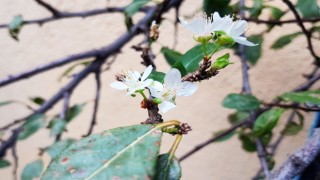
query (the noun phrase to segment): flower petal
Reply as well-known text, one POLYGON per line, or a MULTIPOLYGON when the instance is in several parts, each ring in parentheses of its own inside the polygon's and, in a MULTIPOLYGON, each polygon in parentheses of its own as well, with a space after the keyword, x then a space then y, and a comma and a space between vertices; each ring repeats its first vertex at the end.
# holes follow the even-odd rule
POLYGON ((233 39, 235 40, 233 41, 235 41, 240 44, 242 44, 248 46, 255 46, 259 44, 255 44, 249 41, 244 37, 237 37, 233 39))
POLYGON ((141 81, 143 81, 149 76, 152 71, 153 68, 152 65, 149 65, 145 70, 141 78, 141 81))
POLYGON ((148 87, 149 89, 153 89, 157 91, 163 91, 163 84, 157 81, 153 81, 148 87))
POLYGON ((168 101, 163 101, 159 106, 160 110, 164 113, 165 113, 170 110, 176 107, 177 106, 173 103, 168 101))
POLYGON ((191 82, 185 81, 187 82, 183 82, 180 87, 181 88, 177 89, 177 95, 180 96, 189 96, 193 94, 197 89, 198 88, 196 84, 191 82))
POLYGON ((114 82, 110 84, 111 87, 119 90, 123 90, 128 89, 128 86, 126 85, 122 82, 114 82))
POLYGON ((227 33, 232 37, 237 37, 241 35, 246 31, 247 25, 247 21, 243 20, 239 20, 234 22, 233 22, 229 29, 227 33))
POLYGON ((148 79, 144 81, 143 82, 140 87, 143 89, 146 87, 150 86, 153 82, 153 80, 152 79, 148 79))
POLYGON ((164 82, 165 86, 169 88, 173 88, 181 83, 182 79, 181 78, 181 74, 179 70, 174 68, 173 68, 165 75, 164 82))
POLYGON ((127 77, 128 78, 134 80, 136 82, 138 82, 141 76, 141 74, 137 71, 129 71, 127 77))

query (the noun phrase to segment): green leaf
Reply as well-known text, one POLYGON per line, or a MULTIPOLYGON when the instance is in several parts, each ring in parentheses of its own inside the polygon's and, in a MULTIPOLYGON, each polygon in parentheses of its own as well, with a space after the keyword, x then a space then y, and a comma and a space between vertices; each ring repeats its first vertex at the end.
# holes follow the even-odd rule
POLYGON ((264 7, 264 3, 263 0, 254 0, 254 3, 252 7, 250 8, 249 9, 250 13, 250 17, 253 18, 258 18, 260 15, 264 7))
POLYGON ((224 107, 232 109, 236 109, 242 111, 249 110, 253 110, 259 108, 260 104, 259 100, 254 96, 245 94, 228 94, 224 99, 222 103, 224 107))
POLYGON ((222 16, 222 17, 226 15, 231 14, 231 7, 230 9, 229 4, 231 0, 204 0, 203 3, 203 9, 206 14, 209 15, 215 12, 219 12, 220 16, 222 16))
POLYGON ((153 71, 153 73, 152 71, 148 77, 150 79, 152 79, 159 82, 163 83, 165 75, 165 73, 156 71, 153 71))
POLYGON ((4 159, 1 159, 0 162, 0 168, 4 168, 9 167, 11 163, 8 161, 4 159))
POLYGON ((68 124, 71 121, 80 114, 86 104, 84 103, 82 104, 77 104, 68 109, 66 113, 66 120, 68 124))
MULTIPOLYGON (((233 131, 224 136, 220 138, 213 142, 223 142, 228 140, 236 134, 238 133, 235 131, 233 131)), ((214 137, 215 137, 225 132, 227 130, 220 130, 214 133, 214 137)))
POLYGON ((234 113, 229 115, 228 118, 229 123, 233 125, 234 124, 240 123, 242 121, 249 117, 249 113, 247 112, 241 111, 237 111, 234 113))
POLYGON ((8 105, 14 103, 14 101, 3 101, 5 102, 0 102, 0 106, 3 106, 8 105))
MULTIPOLYGON (((183 55, 182 54, 181 60, 188 74, 189 73, 196 71, 199 67, 199 64, 202 59, 203 59, 204 55, 203 48, 201 45, 197 45, 189 50, 183 55)), ((212 43, 208 43, 207 46, 207 53, 209 54, 215 50, 217 50, 218 47, 216 46, 212 43)))
POLYGON ((73 139, 66 139, 59 141, 54 143, 54 144, 44 150, 53 158, 51 159, 53 159, 57 157, 62 151, 63 150, 70 146, 71 144, 75 142, 75 140, 73 139))
POLYGON ((247 60, 251 63, 249 64, 255 65, 260 57, 261 57, 262 49, 263 40, 263 36, 259 35, 251 35, 253 36, 249 36, 248 39, 250 41, 259 44, 256 46, 246 46, 245 49, 245 53, 247 60))
POLYGON ((172 67, 173 68, 175 68, 179 70, 181 74, 182 78, 183 77, 187 74, 187 72, 183 65, 181 61, 180 60, 176 62, 172 67))
POLYGON ((272 132, 268 132, 263 135, 259 137, 263 145, 267 146, 268 144, 269 146, 269 142, 270 143, 273 136, 272 132))
POLYGON ((300 11, 304 18, 315 18, 320 17, 320 9, 317 3, 317 0, 298 0, 297 5, 296 3, 296 8, 300 11))
MULTIPOLYGON (((270 8, 271 12, 270 16, 270 20, 280 20, 280 18, 287 12, 285 12, 278 8, 277 7, 271 6, 269 6, 269 5, 265 7, 270 8)), ((270 32, 273 28, 274 27, 276 26, 274 25, 268 25, 268 29, 267 32, 270 32)))
POLYGON ((264 112, 260 115, 259 116, 256 121, 253 128, 253 131, 255 135, 261 137, 266 134, 272 132, 272 130, 276 125, 280 117, 284 111, 283 109, 277 108, 273 108, 269 110, 264 112))
POLYGON ((133 125, 135 126, 124 127, 108 130, 98 134, 91 135, 76 142, 60 153, 58 157, 51 162, 48 167, 42 178, 43 180, 60 179, 68 180, 79 179, 111 179, 115 178, 122 179, 130 179, 134 178, 143 179, 150 179, 154 176, 157 157, 159 151, 162 133, 161 129, 152 125, 133 125))
POLYGON ((174 157, 170 159, 169 158, 170 155, 168 153, 166 154, 162 154, 158 156, 157 164, 156 169, 156 174, 154 178, 151 179, 158 180, 179 180, 181 177, 181 167, 178 160, 174 157), (169 162, 170 160, 170 164, 169 162))
POLYGON ((282 100, 286 101, 290 101, 300 103, 307 103, 316 104, 320 104, 320 91, 305 91, 303 92, 289 92, 285 93, 280 96, 279 96, 282 100))
POLYGON ((293 40, 300 35, 304 34, 301 32, 297 32, 295 33, 289 34, 281 37, 276 40, 272 45, 271 48, 274 49, 280 49, 292 42, 292 40, 293 40))
POLYGON ((41 128, 45 126, 45 118, 43 114, 36 114, 31 116, 30 116, 22 126, 22 130, 19 134, 18 140, 23 140, 34 134, 36 132, 41 128))
POLYGON ((71 66, 62 73, 58 79, 58 81, 60 81, 65 77, 69 76, 72 71, 78 66, 81 65, 85 67, 91 63, 93 61, 87 61, 83 62, 77 63, 71 66))
POLYGON ((51 136, 56 136, 60 134, 64 131, 67 124, 66 120, 59 118, 53 118, 55 119, 51 120, 49 126, 51 130, 50 135, 51 136))
POLYGON ((39 105, 43 105, 41 104, 45 103, 45 99, 42 99, 44 98, 37 96, 39 97, 31 97, 30 100, 36 104, 39 105))
POLYGON ((18 40, 18 35, 23 25, 23 19, 21 15, 16 15, 18 16, 15 16, 12 20, 9 25, 9 32, 10 34, 13 39, 18 40))
POLYGON ((163 47, 161 50, 161 51, 163 54, 166 60, 171 67, 175 65, 180 59, 182 55, 182 54, 176 51, 170 49, 166 47, 163 47))
POLYGON ((133 0, 133 1, 130 5, 125 8, 125 13, 128 17, 132 17, 133 15, 139 11, 139 9, 149 2, 151 0, 133 0))
POLYGON ((291 121, 290 122, 286 124, 285 128, 281 131, 281 134, 288 136, 290 136, 297 135, 303 128, 304 123, 304 119, 303 115, 297 112, 296 111, 296 115, 299 117, 297 119, 296 118, 291 121), (299 121, 297 122, 296 120, 297 120, 299 121))
POLYGON ((26 165, 21 175, 21 180, 34 180, 32 179, 36 178, 40 176, 43 169, 43 164, 42 160, 38 159, 40 160, 37 160, 26 165))
POLYGON ((249 134, 245 134, 241 133, 240 135, 239 133, 239 138, 242 144, 242 147, 245 151, 250 152, 254 152, 256 151, 256 147, 255 143, 254 138, 253 136, 249 134))

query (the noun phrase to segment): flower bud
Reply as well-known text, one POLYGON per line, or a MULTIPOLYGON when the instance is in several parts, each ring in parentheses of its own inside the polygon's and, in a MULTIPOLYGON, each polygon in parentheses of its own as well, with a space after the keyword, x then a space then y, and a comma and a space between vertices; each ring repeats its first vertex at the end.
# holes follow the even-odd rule
POLYGON ((194 40, 200 43, 206 43, 211 40, 214 36, 214 34, 210 34, 208 35, 194 36, 193 35, 194 40))
POLYGON ((161 104, 162 102, 163 101, 159 98, 155 98, 154 97, 153 102, 157 104, 161 104))
POLYGON ((223 35, 219 36, 215 42, 217 44, 221 46, 226 46, 233 45, 235 42, 232 37, 226 35, 223 35))
POLYGON ((216 59, 216 60, 212 65, 211 67, 216 70, 222 69, 229 65, 230 64, 234 64, 231 62, 229 62, 229 57, 230 57, 229 53, 228 53, 224 55, 216 59))

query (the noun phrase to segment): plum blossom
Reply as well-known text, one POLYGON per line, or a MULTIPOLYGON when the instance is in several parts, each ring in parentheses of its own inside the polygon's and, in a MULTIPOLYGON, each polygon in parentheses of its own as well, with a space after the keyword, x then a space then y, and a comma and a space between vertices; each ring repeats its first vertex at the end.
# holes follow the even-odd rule
POLYGON ((151 65, 145 69, 145 70, 142 76, 141 75, 138 71, 128 70, 124 72, 124 75, 122 75, 118 76, 120 81, 114 82, 110 84, 111 86, 112 87, 119 90, 127 90, 127 94, 130 95, 131 95, 137 92, 136 91, 145 89, 147 87, 151 85, 153 81, 152 79, 147 79, 148 75, 149 76, 153 69, 151 65))
POLYGON ((164 84, 158 83, 153 83, 153 86, 150 87, 150 91, 152 96, 156 98, 158 102, 160 102, 159 106, 160 110, 164 113, 176 107, 175 100, 176 96, 189 96, 193 94, 197 89, 197 85, 191 82, 186 81, 182 82, 181 74, 179 70, 174 68, 173 68, 166 74, 164 80, 164 84))

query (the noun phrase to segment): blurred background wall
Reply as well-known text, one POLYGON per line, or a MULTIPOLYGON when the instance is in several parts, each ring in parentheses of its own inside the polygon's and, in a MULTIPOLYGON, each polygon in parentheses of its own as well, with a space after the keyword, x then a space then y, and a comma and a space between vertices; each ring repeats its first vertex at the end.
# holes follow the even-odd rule
MULTIPOLYGON (((61 20, 41 25, 30 25, 23 27, 18 41, 13 40, 6 29, 0 29, 0 77, 5 77, 74 53, 101 47, 111 43, 125 31, 123 14, 114 13, 84 18, 77 18, 61 20)), ((235 64, 223 70, 216 76, 208 81, 198 83, 199 89, 192 97, 177 98, 177 108, 162 115, 165 120, 177 119, 192 125, 193 132, 185 136, 177 152, 178 157, 191 149, 197 144, 213 136, 213 132, 230 127, 226 117, 234 111, 221 107, 221 101, 227 94, 240 92, 242 79, 240 61, 236 55, 232 55, 231 59, 235 64)), ((270 49, 270 44, 282 35, 301 30, 296 24, 291 24, 281 27, 277 27, 270 33, 266 35, 263 44, 263 54, 257 65, 251 68, 250 72, 252 88, 257 97, 266 101, 271 101, 273 97, 294 88, 303 81, 302 74, 310 72, 312 68, 312 58, 307 50, 305 37, 301 36, 283 50, 275 51, 270 49)), ((238 137, 234 137, 226 142, 211 144, 188 159, 182 162, 183 174, 182 179, 188 180, 199 179, 249 179, 256 173, 260 166, 256 153, 248 153, 242 150, 238 137)), ((102 94, 98 116, 98 123, 93 132, 98 132, 112 128, 140 123, 146 119, 148 113, 143 109, 139 108, 141 99, 128 97, 125 93, 111 88, 109 84, 115 80, 114 75, 125 69, 134 69, 142 71, 146 68, 140 64, 140 54, 129 47, 140 43, 143 37, 139 36, 125 46, 112 65, 111 69, 102 74, 102 94)), ((59 83, 58 78, 71 64, 55 69, 1 88, 0 93, 0 102, 13 99, 29 103, 29 97, 40 96, 46 98, 51 97, 56 91, 71 79, 65 78, 59 83)), ((63 137, 79 138, 86 133, 91 119, 95 87, 94 78, 91 74, 76 90, 71 99, 71 105, 76 103, 89 102, 80 116, 68 125, 68 131, 63 137)), ((50 16, 48 12, 31 0, 1 0, 0 5, 0 24, 8 23, 16 15, 21 14, 26 19, 32 19, 50 16)), ((19 173, 23 170, 25 164, 38 158, 39 148, 51 145, 54 141, 46 130, 41 130, 34 136, 18 143, 19 173)), ((169 67, 160 52, 162 45, 172 47, 174 40, 174 11, 170 11, 160 27, 160 38, 155 45, 156 63, 159 71, 167 72, 169 67)), ((313 117, 311 113, 306 115, 305 128, 299 135, 292 137, 286 137, 285 141, 280 147, 276 157, 277 166, 286 159, 287 155, 305 142, 308 129, 313 117)), ((104 7, 108 3, 104 0, 74 0, 70 1, 58 0, 48 0, 47 2, 60 9, 70 11, 78 11, 104 7)), ((24 117, 31 112, 21 105, 10 105, 0 108, 1 126, 16 119, 24 117)), ((185 52, 196 44, 191 33, 179 26, 177 51, 185 52)), ((201 1, 186 0, 181 7, 181 15, 190 16, 201 7, 201 1)), ((247 35, 261 32, 266 26, 251 24, 247 35)), ((2 179, 11 179, 12 168, 0 169, 2 179)), ((109 6, 124 6, 130 2, 123 0, 108 0, 109 6)), ((174 138, 166 134, 162 152, 167 151, 174 138)), ((59 102, 47 115, 52 115, 60 111, 63 105, 59 102)), ((287 114, 281 118, 280 125, 285 123, 287 114)), ((270 2, 285 8, 281 2, 270 2)), ((46 154, 42 157, 48 162, 50 157, 46 154)), ((290 12, 283 19, 292 17, 290 12)), ((139 19, 143 14, 138 14, 135 19, 139 19)), ((315 50, 320 51, 318 43, 315 50)), ((279 134, 279 130, 274 133, 279 134)))

